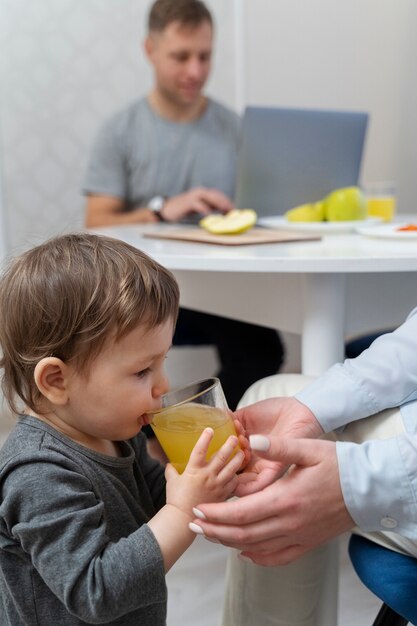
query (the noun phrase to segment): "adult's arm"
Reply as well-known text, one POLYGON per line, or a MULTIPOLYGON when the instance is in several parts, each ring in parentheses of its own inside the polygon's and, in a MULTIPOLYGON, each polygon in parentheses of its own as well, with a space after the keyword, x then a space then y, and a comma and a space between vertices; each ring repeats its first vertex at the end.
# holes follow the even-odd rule
MULTIPOLYGON (((417 399, 417 309, 414 309, 403 324, 395 331, 381 336, 365 351, 358 357, 333 366, 324 374, 306 386, 292 398, 271 398, 242 409, 235 416, 241 420, 245 429, 250 433, 263 433, 281 437, 318 437, 323 433, 338 429, 353 421, 370 416, 388 408, 410 404, 417 399)), ((238 495, 243 495, 262 488, 282 470, 282 462, 275 462, 270 468, 262 461, 254 465, 255 472, 252 476, 242 477, 238 495), (249 481, 243 484, 246 477, 249 481)), ((352 454, 361 454, 351 450, 339 454, 340 463, 347 464, 346 455, 352 462, 352 454)), ((411 434, 417 435, 417 419, 411 420, 411 434)), ((358 460, 357 467, 364 467, 364 460, 358 460)), ((383 446, 378 442, 378 450, 383 446)))
MULTIPOLYGON (((95 194, 90 193, 87 197, 85 222, 87 227, 92 228, 101 226, 158 221, 156 216, 148 207, 140 207, 129 211, 125 211, 126 203, 122 198, 107 195, 95 194)), ((225 213, 233 208, 233 204, 227 196, 218 190, 199 187, 177 195, 166 200, 160 212, 161 218, 165 221, 174 222, 180 220, 189 214, 196 213, 206 215, 215 210, 225 213)))
POLYGON ((158 221, 156 216, 146 207, 127 212, 124 210, 125 202, 119 198, 105 195, 91 194, 87 196, 86 207, 85 222, 86 227, 91 228, 114 225, 149 222, 154 222, 158 221))
MULTIPOLYGON (((299 452, 315 452, 316 458, 307 456, 294 472, 253 494, 234 502, 199 506, 207 521, 196 520, 208 536, 237 547, 261 554, 255 562, 266 564, 280 564, 298 557, 305 551, 342 532, 350 518, 364 531, 393 531, 417 541, 417 433, 416 405, 417 387, 417 317, 415 309, 399 329, 380 338, 358 358, 333 367, 324 375, 297 394, 295 398, 267 400, 244 410, 251 432, 268 432, 299 452), (299 440, 293 443, 285 438, 317 436, 322 429, 328 431, 393 406, 406 405, 403 410, 409 414, 404 435, 384 440, 373 440, 360 444, 345 442, 311 442, 299 440), (270 406, 287 419, 272 421, 262 430, 263 416, 270 406), (333 486, 317 490, 330 478, 333 486), (308 494, 314 495, 311 501, 305 502, 308 494), (305 503, 303 510, 296 503, 305 503), (325 456, 324 444, 329 451, 325 456)), ((283 467, 289 462, 298 463, 296 454, 289 457, 278 447, 272 445, 267 455, 272 468, 283 467)))
POLYGON ((192 529, 224 544, 242 551, 243 555, 261 565, 282 565, 297 559, 303 554, 357 525, 364 531, 392 531, 417 541, 417 493, 415 477, 416 440, 405 435, 396 439, 355 444, 320 440, 269 438, 258 436, 256 443, 259 450, 264 439, 263 451, 258 454, 270 459, 277 460, 292 468, 285 476, 257 492, 229 502, 199 505, 194 511, 196 515, 192 529), (350 463, 340 465, 341 453, 344 449, 350 463), (347 493, 355 505, 348 506, 347 493))
POLYGON ((348 423, 377 413, 385 409, 402 405, 417 399, 417 307, 410 314, 405 322, 395 331, 381 336, 373 342, 371 346, 355 359, 346 360, 343 364, 337 364, 294 396, 307 407, 315 416, 326 433, 348 423))

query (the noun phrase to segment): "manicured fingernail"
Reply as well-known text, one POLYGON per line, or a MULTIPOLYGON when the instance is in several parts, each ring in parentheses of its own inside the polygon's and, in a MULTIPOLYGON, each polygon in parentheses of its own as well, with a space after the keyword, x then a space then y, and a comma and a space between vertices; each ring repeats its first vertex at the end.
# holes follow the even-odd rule
POLYGON ((263 451, 267 451, 270 447, 270 441, 268 437, 261 435, 250 435, 249 437, 250 447, 254 450, 263 451))
POLYGON ((203 520, 206 520, 206 517, 204 513, 198 509, 194 507, 193 506, 192 510, 194 514, 197 518, 199 518, 203 520))
POLYGON ((200 535, 204 535, 204 532, 202 528, 198 525, 192 522, 191 521, 188 525, 189 529, 193 532, 200 535))
POLYGON ((238 559, 244 562, 251 563, 253 564, 253 562, 249 557, 244 555, 240 553, 239 555, 238 553, 238 559))
POLYGON ((205 427, 205 432, 207 433, 214 434, 214 432, 213 428, 209 427, 207 427, 206 429, 205 427))

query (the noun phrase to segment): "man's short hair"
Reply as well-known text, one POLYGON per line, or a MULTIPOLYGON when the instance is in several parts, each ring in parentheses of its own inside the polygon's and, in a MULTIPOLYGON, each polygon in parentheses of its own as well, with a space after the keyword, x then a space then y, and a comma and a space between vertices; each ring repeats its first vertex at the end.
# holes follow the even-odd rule
POLYGON ((174 277, 170 272, 139 250, 119 240, 85 233, 56 237, 30 250, 13 260, 0 279, 0 365, 3 369, 2 385, 5 398, 13 411, 18 412, 16 401, 19 397, 26 405, 35 410, 39 405, 42 397, 34 382, 34 372, 37 362, 46 357, 56 357, 75 364, 79 371, 88 375, 88 366, 99 353, 107 341, 117 341, 139 325, 152 329, 170 319, 176 322, 179 303, 179 289, 174 277))
POLYGON ((179 22, 182 26, 194 28, 206 21, 213 26, 213 19, 209 10, 201 0, 156 0, 150 10, 148 21, 148 32, 162 32, 171 22, 179 22))

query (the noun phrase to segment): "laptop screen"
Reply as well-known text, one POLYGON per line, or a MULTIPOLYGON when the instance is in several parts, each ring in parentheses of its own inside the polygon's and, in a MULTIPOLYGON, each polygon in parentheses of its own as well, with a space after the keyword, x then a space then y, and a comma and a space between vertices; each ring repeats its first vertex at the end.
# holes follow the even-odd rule
POLYGON ((359 174, 368 119, 368 113, 257 107, 247 107, 242 122, 242 132, 237 171, 235 204, 239 208, 254 208, 260 217, 281 215, 288 210, 305 203, 318 201, 334 189, 358 184, 359 174))

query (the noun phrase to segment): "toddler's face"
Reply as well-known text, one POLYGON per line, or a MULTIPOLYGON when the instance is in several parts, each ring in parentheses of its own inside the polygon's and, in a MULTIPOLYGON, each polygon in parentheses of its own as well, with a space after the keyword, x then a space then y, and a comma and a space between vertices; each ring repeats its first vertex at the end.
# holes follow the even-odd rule
POLYGON ((149 331, 140 325, 117 342, 110 341, 89 366, 87 375, 79 374, 74 367, 69 376, 69 402, 65 410, 65 420, 76 433, 78 441, 94 448, 94 438, 114 441, 131 438, 138 433, 144 424, 148 423, 147 413, 151 413, 160 406, 160 396, 168 390, 168 384, 164 372, 164 362, 172 341, 174 323, 170 320, 149 331))

